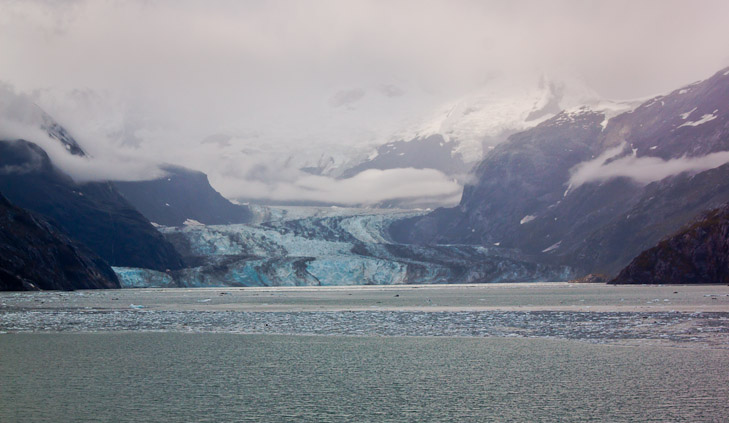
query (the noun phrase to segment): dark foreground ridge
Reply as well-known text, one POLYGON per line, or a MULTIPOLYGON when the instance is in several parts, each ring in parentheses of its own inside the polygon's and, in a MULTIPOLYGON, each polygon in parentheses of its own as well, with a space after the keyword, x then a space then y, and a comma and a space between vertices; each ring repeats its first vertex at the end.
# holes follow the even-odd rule
POLYGON ((33 211, 54 222, 73 239, 82 243, 112 265, 149 268, 157 270, 176 269, 184 266, 181 257, 145 217, 123 198, 109 182, 76 183, 70 177, 54 167, 45 151, 34 143, 21 140, 0 142, 0 167, 6 171, 0 174, 0 191, 17 206, 33 211))
POLYGON ((720 283, 725 284, 729 283, 729 203, 722 207, 709 212, 701 219, 685 227, 675 234, 662 241, 658 245, 643 252, 630 263, 611 283, 638 284, 636 283, 665 284, 681 284, 690 283, 699 284, 720 283))
POLYGON ((119 282, 113 270, 98 256, 83 246, 73 241, 43 219, 11 204, 5 197, 0 194, 0 290, 27 290, 50 289, 58 290, 112 288, 120 288, 119 282))

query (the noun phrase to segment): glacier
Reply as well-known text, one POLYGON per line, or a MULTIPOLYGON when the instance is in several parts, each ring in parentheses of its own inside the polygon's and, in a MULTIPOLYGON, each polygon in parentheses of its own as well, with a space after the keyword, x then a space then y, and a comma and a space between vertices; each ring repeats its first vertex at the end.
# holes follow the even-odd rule
POLYGON ((576 274, 569 267, 538 263, 516 251, 496 246, 448 245, 425 246, 395 243, 390 238, 386 229, 394 220, 421 215, 424 211, 301 207, 256 207, 254 223, 227 225, 190 225, 158 228, 185 258, 188 267, 177 271, 159 272, 146 269, 114 268, 124 288, 161 287, 298 286, 412 284, 518 282, 568 280, 576 274))

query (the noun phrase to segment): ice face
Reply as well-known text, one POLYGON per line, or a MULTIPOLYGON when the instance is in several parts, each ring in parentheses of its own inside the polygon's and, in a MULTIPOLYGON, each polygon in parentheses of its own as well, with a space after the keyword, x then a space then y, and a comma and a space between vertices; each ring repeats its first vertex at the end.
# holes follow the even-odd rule
POLYGON ((565 280, 573 275, 572 269, 533 263, 523 260, 517 252, 495 246, 489 247, 466 245, 421 246, 392 243, 387 234, 387 228, 394 220, 417 215, 422 212, 389 212, 360 210, 358 214, 324 208, 297 218, 290 217, 296 214, 277 211, 268 216, 282 216, 251 224, 211 226, 197 225, 159 228, 193 266, 169 274, 141 269, 115 268, 125 287, 164 286, 199 287, 392 284, 437 283, 475 283, 555 280, 565 280))
POLYGON ((164 287, 170 287, 175 286, 175 282, 172 277, 172 276, 166 273, 148 269, 144 269, 123 267, 111 267, 114 271, 119 279, 122 288, 164 287))

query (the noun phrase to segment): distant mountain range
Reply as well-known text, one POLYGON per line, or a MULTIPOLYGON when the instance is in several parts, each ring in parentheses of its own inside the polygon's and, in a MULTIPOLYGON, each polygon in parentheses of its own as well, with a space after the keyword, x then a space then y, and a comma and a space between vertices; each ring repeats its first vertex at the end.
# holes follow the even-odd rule
POLYGON ((421 244, 456 243, 498 245, 518 249, 551 263, 573 266, 587 272, 615 274, 634 257, 706 210, 729 202, 729 117, 726 101, 729 96, 729 69, 724 69, 710 78, 644 102, 634 109, 611 118, 605 111, 587 107, 564 111, 529 130, 515 134, 491 151, 475 169, 475 182, 466 186, 460 204, 454 208, 439 209, 426 216, 396 222, 389 230, 397 241, 421 244))
MULTIPOLYGON (((375 247, 390 251, 377 260, 413 261, 415 252, 428 251, 428 262, 443 261, 436 253, 459 251, 460 246, 485 248, 496 262, 507 255, 514 268, 490 262, 488 277, 476 275, 473 280, 500 280, 508 267, 513 281, 515 268, 540 270, 529 275, 606 273, 626 282, 698 282, 720 277, 704 266, 706 255, 701 246, 712 245, 711 255, 720 252, 727 233, 719 222, 726 213, 710 214, 706 224, 695 225, 651 248, 707 211, 729 203, 729 68, 707 79, 640 103, 616 103, 596 100, 589 95, 569 96, 563 87, 544 82, 535 98, 531 93, 507 108, 504 98, 477 95, 454 105, 446 114, 402 139, 381 145, 373 155, 337 170, 337 176, 344 179, 369 169, 434 168, 467 182, 459 206, 390 222, 375 247), (665 271, 671 257, 679 257, 691 272, 688 277, 665 271), (480 162, 476 160, 474 139, 487 152, 480 162), (509 138, 502 142, 486 135, 509 138), (501 106, 509 109, 501 114, 495 113, 501 106), (466 130, 469 123, 480 126, 466 130)), ((0 141, 0 183, 2 222, 0 289, 60 289, 114 287, 118 282, 109 267, 150 269, 169 279, 187 265, 180 254, 153 225, 176 226, 220 225, 252 222, 250 208, 229 202, 210 186, 206 174, 174 166, 161 166, 164 176, 149 181, 106 181, 77 183, 52 162, 45 150, 31 140, 8 139, 0 141), (37 263, 45 269, 33 269, 29 263, 37 263)), ((31 107, 33 122, 71 156, 89 157, 71 134, 44 112, 31 107)), ((339 242, 340 233, 305 231, 302 236, 313 241, 339 242)), ((284 231, 263 224, 265 234, 273 239, 254 238, 263 245, 275 244, 284 231)), ((360 256, 375 257, 373 252, 352 248, 352 266, 359 266, 360 256)), ((312 173, 334 172, 331 162, 324 160, 326 169, 307 169, 312 173)), ((177 231, 167 231, 168 236, 181 248, 177 231)), ((330 270, 315 267, 328 261, 319 259, 314 266, 322 275, 330 270)), ((319 223, 303 219, 295 228, 319 223)), ((245 256, 235 266, 250 267, 245 256)), ((264 274, 279 275, 266 265, 264 274)), ((418 267, 408 264, 408 276, 418 267)), ((421 280, 410 276, 393 280, 421 280)), ((229 233, 246 232, 242 226, 229 233)), ((716 257, 711 263, 725 263, 716 257)))

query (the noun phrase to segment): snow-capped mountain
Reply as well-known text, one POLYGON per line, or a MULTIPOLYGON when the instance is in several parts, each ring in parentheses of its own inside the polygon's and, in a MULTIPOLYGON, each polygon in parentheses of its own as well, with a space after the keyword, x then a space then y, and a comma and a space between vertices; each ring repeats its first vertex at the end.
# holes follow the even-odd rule
POLYGON ((606 101, 577 78, 566 81, 555 81, 543 76, 530 84, 516 79, 512 81, 501 79, 491 81, 481 88, 459 98, 445 103, 432 112, 416 119, 390 135, 390 141, 377 147, 362 161, 352 161, 347 169, 340 173, 340 177, 349 177, 368 169, 417 168, 432 168, 463 181, 466 174, 490 151, 513 134, 533 127, 558 114, 563 110, 585 107, 604 112, 606 119, 630 108, 632 103, 606 101))
POLYGON ((451 243, 498 244, 551 258, 556 262, 580 267, 589 272, 615 273, 641 251, 653 245, 662 237, 678 229, 703 210, 729 202, 729 110, 725 104, 729 94, 729 69, 724 69, 707 80, 692 84, 644 102, 638 107, 608 119, 610 113, 583 108, 565 111, 524 132, 515 134, 488 154, 475 170, 473 183, 466 186, 459 207, 438 210, 428 216, 399 222, 391 228, 396 240, 420 243, 451 243))
POLYGON ((478 162, 489 149, 505 140, 510 135, 530 128, 566 109, 587 105, 591 106, 599 103, 601 97, 578 78, 557 81, 543 75, 531 82, 520 79, 501 78, 486 82, 484 86, 461 97, 445 103, 432 112, 391 136, 401 140, 416 140, 439 134, 447 142, 456 142, 452 152, 461 156, 464 162, 469 163, 478 162))
MULTIPOLYGON (((237 177, 264 183, 285 179, 284 184, 301 177, 301 173, 342 180, 348 180, 368 170, 420 169, 432 169, 441 173, 442 177, 460 185, 468 183, 468 174, 484 155, 513 134, 535 126, 566 109, 577 109, 585 106, 604 113, 607 119, 634 106, 631 102, 612 102, 603 100, 578 78, 553 80, 544 76, 531 78, 501 76, 489 79, 479 88, 427 110, 420 109, 411 115, 387 126, 370 128, 374 140, 368 143, 307 144, 305 149, 268 143, 266 138, 256 134, 245 141, 243 162, 248 163, 252 157, 256 157, 257 164, 243 165, 250 169, 237 177)), ((431 207, 456 204, 457 196, 452 193, 447 196, 426 195, 383 198, 377 201, 364 201, 358 205, 392 207, 431 207)), ((395 101, 381 96, 367 95, 348 106, 348 113, 366 113, 381 108, 388 111, 393 106, 389 101, 399 102, 400 106, 413 102, 406 98, 419 96, 404 90, 395 101)), ((284 199, 263 199, 259 197, 275 190, 271 188, 258 196, 234 196, 244 202, 271 204, 327 204, 319 200, 298 200, 291 202, 284 199)), ((205 140, 205 144, 215 144, 231 158, 240 149, 231 136, 219 135, 205 140)), ((329 204, 355 204, 342 202, 333 194, 329 204)), ((341 111, 333 114, 332 119, 354 119, 350 116, 340 116, 341 111)))

